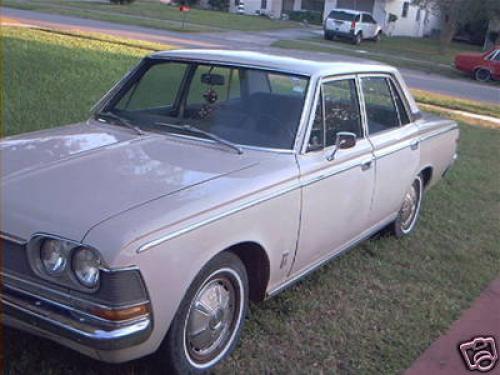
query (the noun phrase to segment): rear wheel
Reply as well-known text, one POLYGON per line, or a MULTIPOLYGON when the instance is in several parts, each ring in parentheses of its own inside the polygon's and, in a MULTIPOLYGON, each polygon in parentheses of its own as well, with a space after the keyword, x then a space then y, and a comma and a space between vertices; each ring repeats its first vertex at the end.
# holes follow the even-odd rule
POLYGON ((378 32, 374 39, 373 39, 376 43, 380 42, 380 41, 382 37, 382 32, 378 32))
POLYGON ((475 71, 475 79, 478 81, 485 82, 490 80, 491 78, 491 72, 488 70, 484 68, 480 68, 475 71))
POLYGON ((362 34, 360 31, 358 34, 357 33, 353 39, 353 44, 356 45, 360 45, 362 41, 362 34))
POLYGON ((165 366, 168 374, 203 374, 208 372, 235 349, 239 339, 248 307, 248 279, 245 267, 236 255, 229 253, 222 253, 211 261, 202 269, 193 282, 182 302, 165 339, 158 353, 159 359, 165 366))
POLYGON ((333 36, 331 32, 325 30, 324 33, 324 39, 327 40, 332 40, 333 38, 333 36))
POLYGON ((401 207, 397 217, 392 226, 392 231, 396 237, 402 237, 411 233, 414 229, 419 215, 423 192, 423 182, 422 177, 418 175, 408 189, 406 193, 401 207))

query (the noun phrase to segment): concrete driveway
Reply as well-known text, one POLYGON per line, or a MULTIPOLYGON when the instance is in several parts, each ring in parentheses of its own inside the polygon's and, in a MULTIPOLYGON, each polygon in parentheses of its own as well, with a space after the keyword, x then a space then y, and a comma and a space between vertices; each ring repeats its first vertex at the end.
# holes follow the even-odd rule
MULTIPOLYGON (((343 55, 339 53, 314 52, 275 48, 270 46, 274 41, 286 39, 294 40, 318 34, 318 28, 287 29, 258 32, 241 32, 237 31, 204 33, 181 33, 137 26, 127 25, 68 16, 55 15, 8 8, 1 8, 2 17, 14 20, 19 23, 42 27, 70 30, 103 33, 124 38, 144 40, 174 45, 183 48, 217 48, 261 51, 276 54, 326 61, 366 62, 379 64, 378 62, 361 58, 343 55)), ((453 79, 408 69, 400 69, 404 77, 410 87, 458 97, 496 104, 500 104, 500 88, 496 85, 486 85, 467 80, 453 79)))

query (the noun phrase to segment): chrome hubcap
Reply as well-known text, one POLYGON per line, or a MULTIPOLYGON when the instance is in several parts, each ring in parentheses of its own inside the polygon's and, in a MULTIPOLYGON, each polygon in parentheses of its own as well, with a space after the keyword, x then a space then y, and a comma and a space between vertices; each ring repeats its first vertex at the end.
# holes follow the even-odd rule
POLYGON ((400 213, 401 222, 401 226, 403 230, 408 230, 412 225, 417 212, 418 204, 418 193, 414 183, 408 191, 405 196, 402 207, 400 213))
POLYGON ((190 309, 185 330, 186 349, 193 360, 203 363, 208 361, 218 354, 225 346, 232 332, 236 315, 236 292, 230 280, 222 276, 220 276, 211 280, 201 288, 193 300, 190 309))

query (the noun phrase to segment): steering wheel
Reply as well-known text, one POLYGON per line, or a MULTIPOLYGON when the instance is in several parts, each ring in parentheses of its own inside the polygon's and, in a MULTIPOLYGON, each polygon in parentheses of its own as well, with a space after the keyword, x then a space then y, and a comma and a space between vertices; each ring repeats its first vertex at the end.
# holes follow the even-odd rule
MULTIPOLYGON (((284 126, 283 121, 272 115, 263 113, 260 113, 256 115, 256 120, 258 124, 261 123, 261 120, 266 120, 263 122, 267 122, 268 128, 273 129, 277 129, 279 130, 278 134, 281 138, 281 136, 286 136, 292 139, 294 138, 294 134, 292 130, 288 127, 284 126)), ((257 127, 259 128, 259 124, 257 127)))

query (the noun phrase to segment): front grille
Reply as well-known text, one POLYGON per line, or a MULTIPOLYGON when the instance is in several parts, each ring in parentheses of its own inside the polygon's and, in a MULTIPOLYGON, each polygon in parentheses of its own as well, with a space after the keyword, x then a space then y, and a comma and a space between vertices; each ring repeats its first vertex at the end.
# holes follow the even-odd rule
POLYGON ((116 272, 102 272, 101 277, 101 287, 94 293, 85 293, 61 286, 40 278, 33 271, 29 263, 25 244, 21 244, 2 237, 0 237, 0 249, 3 258, 2 267, 3 278, 2 282, 6 285, 10 285, 50 299, 57 300, 65 295, 79 299, 112 307, 117 307, 131 304, 142 303, 148 300, 146 291, 139 271, 135 269, 116 272))
POLYGON ((28 259, 26 255, 26 246, 22 244, 9 240, 0 237, 0 250, 2 254, 3 260, 2 264, 4 270, 10 273, 18 274, 35 277, 35 276, 29 264, 28 259))

